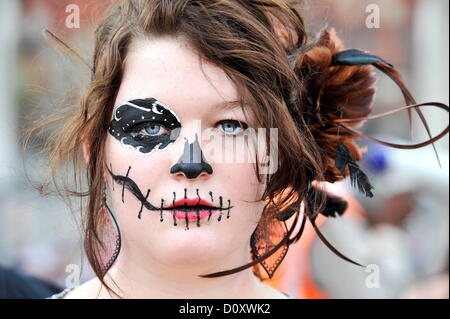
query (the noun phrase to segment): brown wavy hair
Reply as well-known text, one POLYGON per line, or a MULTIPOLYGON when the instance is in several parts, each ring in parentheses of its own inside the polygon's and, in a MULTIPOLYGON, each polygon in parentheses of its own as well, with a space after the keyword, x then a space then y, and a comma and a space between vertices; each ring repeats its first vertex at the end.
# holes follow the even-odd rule
MULTIPOLYGON (((91 65, 92 77, 86 92, 79 103, 67 109, 65 114, 34 125, 29 134, 55 121, 62 125, 49 139, 43 152, 50 152, 51 179, 59 195, 86 198, 87 204, 80 207, 85 250, 89 261, 97 277, 111 291, 105 281, 105 256, 109 254, 105 238, 109 238, 103 206, 104 174, 104 146, 109 122, 123 73, 124 61, 133 41, 150 36, 180 36, 206 61, 224 70, 237 86, 244 113, 253 112, 259 127, 278 129, 278 146, 279 166, 276 173, 266 177, 265 204, 262 216, 252 238, 251 254, 253 262, 234 269, 204 276, 211 277, 230 274, 253 266, 254 274, 263 280, 260 264, 271 277, 287 252, 287 247, 299 239, 304 226, 304 218, 301 229, 293 239, 289 239, 299 220, 300 204, 307 196, 311 216, 323 210, 329 198, 324 192, 309 192, 313 181, 334 182, 345 178, 335 166, 336 148, 340 141, 346 146, 355 160, 361 160, 362 153, 354 141, 357 136, 353 131, 342 130, 337 135, 336 127, 329 124, 336 119, 355 119, 348 127, 359 127, 372 109, 375 77, 371 66, 331 66, 333 55, 344 48, 333 30, 323 30, 318 40, 310 41, 297 5, 299 1, 277 0, 129 0, 113 2, 110 9, 95 31, 95 48, 91 65), (68 162, 73 167, 75 186, 59 183, 56 172, 68 162), (87 164, 84 159, 82 145, 86 139, 89 146, 87 164), (292 226, 288 229, 286 221, 295 214, 292 226), (87 189, 83 190, 82 176, 86 176, 87 189)), ((254 165, 259 180, 258 165, 254 165)))

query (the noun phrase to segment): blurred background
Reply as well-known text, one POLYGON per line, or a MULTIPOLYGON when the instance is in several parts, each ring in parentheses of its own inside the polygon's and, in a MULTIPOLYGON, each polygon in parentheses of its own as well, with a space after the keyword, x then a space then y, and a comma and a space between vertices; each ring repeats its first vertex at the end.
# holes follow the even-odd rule
MULTIPOLYGON (((26 150, 22 146, 22 135, 29 125, 28 117, 41 118, 56 112, 81 96, 89 78, 89 69, 54 49, 43 39, 42 30, 48 28, 68 43, 90 62, 93 49, 93 32, 109 0, 0 0, 0 125, 3 129, 0 162, 0 284, 13 276, 39 279, 45 286, 38 297, 76 283, 80 273, 80 284, 93 276, 84 256, 76 219, 64 202, 54 196, 43 197, 31 187, 28 179, 39 181, 46 172, 47 157, 39 152, 47 135, 37 136, 26 150)), ((323 245, 309 227, 300 242, 292 246, 281 267, 269 284, 298 298, 448 298, 449 181, 448 160, 449 135, 436 143, 442 168, 438 163, 431 146, 416 150, 397 150, 359 140, 358 145, 367 146, 367 153, 361 165, 375 187, 373 199, 362 198, 345 182, 327 185, 328 190, 349 200, 349 208, 344 217, 318 221, 325 236, 345 255, 369 267, 365 269, 350 264, 338 258, 323 245)), ((449 105, 449 2, 445 0, 316 0, 299 2, 309 31, 313 34, 325 26, 334 27, 347 48, 356 48, 370 51, 395 65, 418 102, 438 101, 449 105)), ((383 119, 368 121, 361 130, 365 133, 391 142, 412 143, 427 140, 426 132, 414 114, 413 133, 410 135, 407 112, 401 112, 383 119)), ((373 115, 405 105, 400 92, 394 83, 379 72, 378 90, 373 115)), ((448 114, 440 110, 422 108, 435 136, 448 125, 448 114)), ((0 297, 7 292, 0 287, 0 297)))

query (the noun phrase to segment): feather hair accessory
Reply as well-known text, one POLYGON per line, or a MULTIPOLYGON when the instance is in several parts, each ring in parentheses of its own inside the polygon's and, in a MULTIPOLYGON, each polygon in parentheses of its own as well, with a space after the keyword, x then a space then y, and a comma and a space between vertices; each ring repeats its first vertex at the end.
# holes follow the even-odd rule
POLYGON ((353 159, 349 151, 345 145, 339 141, 336 153, 335 161, 335 165, 341 172, 342 176, 346 176, 345 171, 348 167, 352 186, 357 187, 360 192, 371 198, 373 197, 373 193, 371 191, 373 188, 366 174, 362 171, 357 163, 353 159))
MULTIPOLYGON (((413 149, 432 144, 447 134, 449 130, 449 126, 436 136, 432 137, 429 127, 420 107, 425 106, 432 106, 440 108, 448 112, 448 106, 442 103, 432 102, 418 104, 406 86, 401 76, 395 69, 393 65, 378 56, 356 49, 344 50, 343 46, 334 29, 323 29, 313 47, 301 54, 293 53, 290 57, 291 63, 304 84, 304 93, 288 104, 294 119, 298 111, 297 106, 302 105, 305 120, 318 146, 326 156, 326 166, 325 181, 333 183, 350 176, 351 185, 370 198, 374 196, 368 176, 362 171, 357 162, 362 159, 362 151, 354 141, 361 138, 377 143, 396 148, 407 149, 413 149), (408 145, 396 144, 383 141, 365 135, 354 129, 363 125, 366 120, 385 117, 407 109, 411 128, 412 108, 415 109, 427 132, 430 139, 425 142, 408 145), (368 117, 373 109, 373 102, 376 91, 374 84, 376 80, 374 68, 378 69, 390 77, 400 88, 405 100, 406 106, 377 115, 368 117)), ((326 193, 326 204, 319 212, 315 211, 315 205, 312 198, 323 191, 310 186, 305 197, 305 213, 321 241, 340 258, 357 265, 363 266, 344 255, 328 242, 314 222, 318 213, 328 217, 342 216, 347 207, 347 202, 339 197, 326 193)), ((440 165, 438 154, 435 147, 434 149, 437 159, 440 165)))

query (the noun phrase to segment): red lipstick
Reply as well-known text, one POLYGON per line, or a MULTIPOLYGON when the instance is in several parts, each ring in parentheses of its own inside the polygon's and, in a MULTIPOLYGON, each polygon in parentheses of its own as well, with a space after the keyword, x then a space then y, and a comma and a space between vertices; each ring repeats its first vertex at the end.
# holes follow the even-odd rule
POLYGON ((166 207, 168 209, 170 209, 176 207, 183 206, 187 207, 192 206, 204 206, 213 207, 215 206, 211 203, 203 199, 196 198, 194 199, 181 199, 176 201, 172 204, 166 207))

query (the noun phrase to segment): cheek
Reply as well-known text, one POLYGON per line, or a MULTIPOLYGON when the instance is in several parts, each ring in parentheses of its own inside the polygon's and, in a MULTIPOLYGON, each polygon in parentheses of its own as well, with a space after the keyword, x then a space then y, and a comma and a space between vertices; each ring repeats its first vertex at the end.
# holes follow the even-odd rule
POLYGON ((217 175, 214 177, 218 180, 225 181, 224 185, 229 191, 233 198, 242 200, 253 201, 260 199, 264 190, 264 185, 259 183, 257 179, 254 164, 248 163, 234 163, 230 164, 218 164, 220 169, 216 169, 217 175))
MULTIPOLYGON (((161 197, 162 185, 157 181, 162 181, 168 175, 167 160, 164 156, 165 151, 159 152, 152 154, 141 154, 136 150, 129 148, 125 148, 109 136, 105 146, 105 165, 116 175, 120 175, 124 176, 128 175, 138 187, 140 192, 144 197, 148 195, 147 199, 154 205, 159 207, 161 197)), ((110 174, 106 170, 106 179, 112 204, 114 214, 118 217, 120 228, 123 239, 129 242, 133 242, 138 247, 147 243, 154 242, 157 237, 156 234, 161 233, 161 225, 158 211, 148 211, 132 192, 118 182, 113 180, 110 174)), ((170 187, 165 187, 166 193, 170 191, 170 187)))
MULTIPOLYGON (((108 171, 108 168, 113 174, 128 177, 133 181, 140 196, 148 197, 150 200, 150 193, 155 191, 157 181, 161 179, 166 171, 162 166, 164 162, 164 156, 161 156, 165 151, 149 155, 139 153, 136 149, 128 148, 123 146, 112 138, 108 137, 106 142, 105 151, 105 164, 107 168, 105 177, 109 188, 115 210, 119 212, 126 211, 130 218, 138 218, 139 211, 145 212, 145 208, 136 193, 121 184, 120 181, 115 181, 108 171)), ((154 205, 159 207, 160 202, 155 202, 154 205)))
POLYGON ((253 229, 259 220, 264 206, 264 201, 259 201, 264 191, 264 185, 259 183, 256 177, 254 165, 250 163, 232 163, 228 164, 224 163, 218 163, 215 167, 215 174, 214 179, 215 183, 219 184, 221 189, 233 199, 233 220, 230 222, 236 230, 241 231, 245 229, 253 229))

